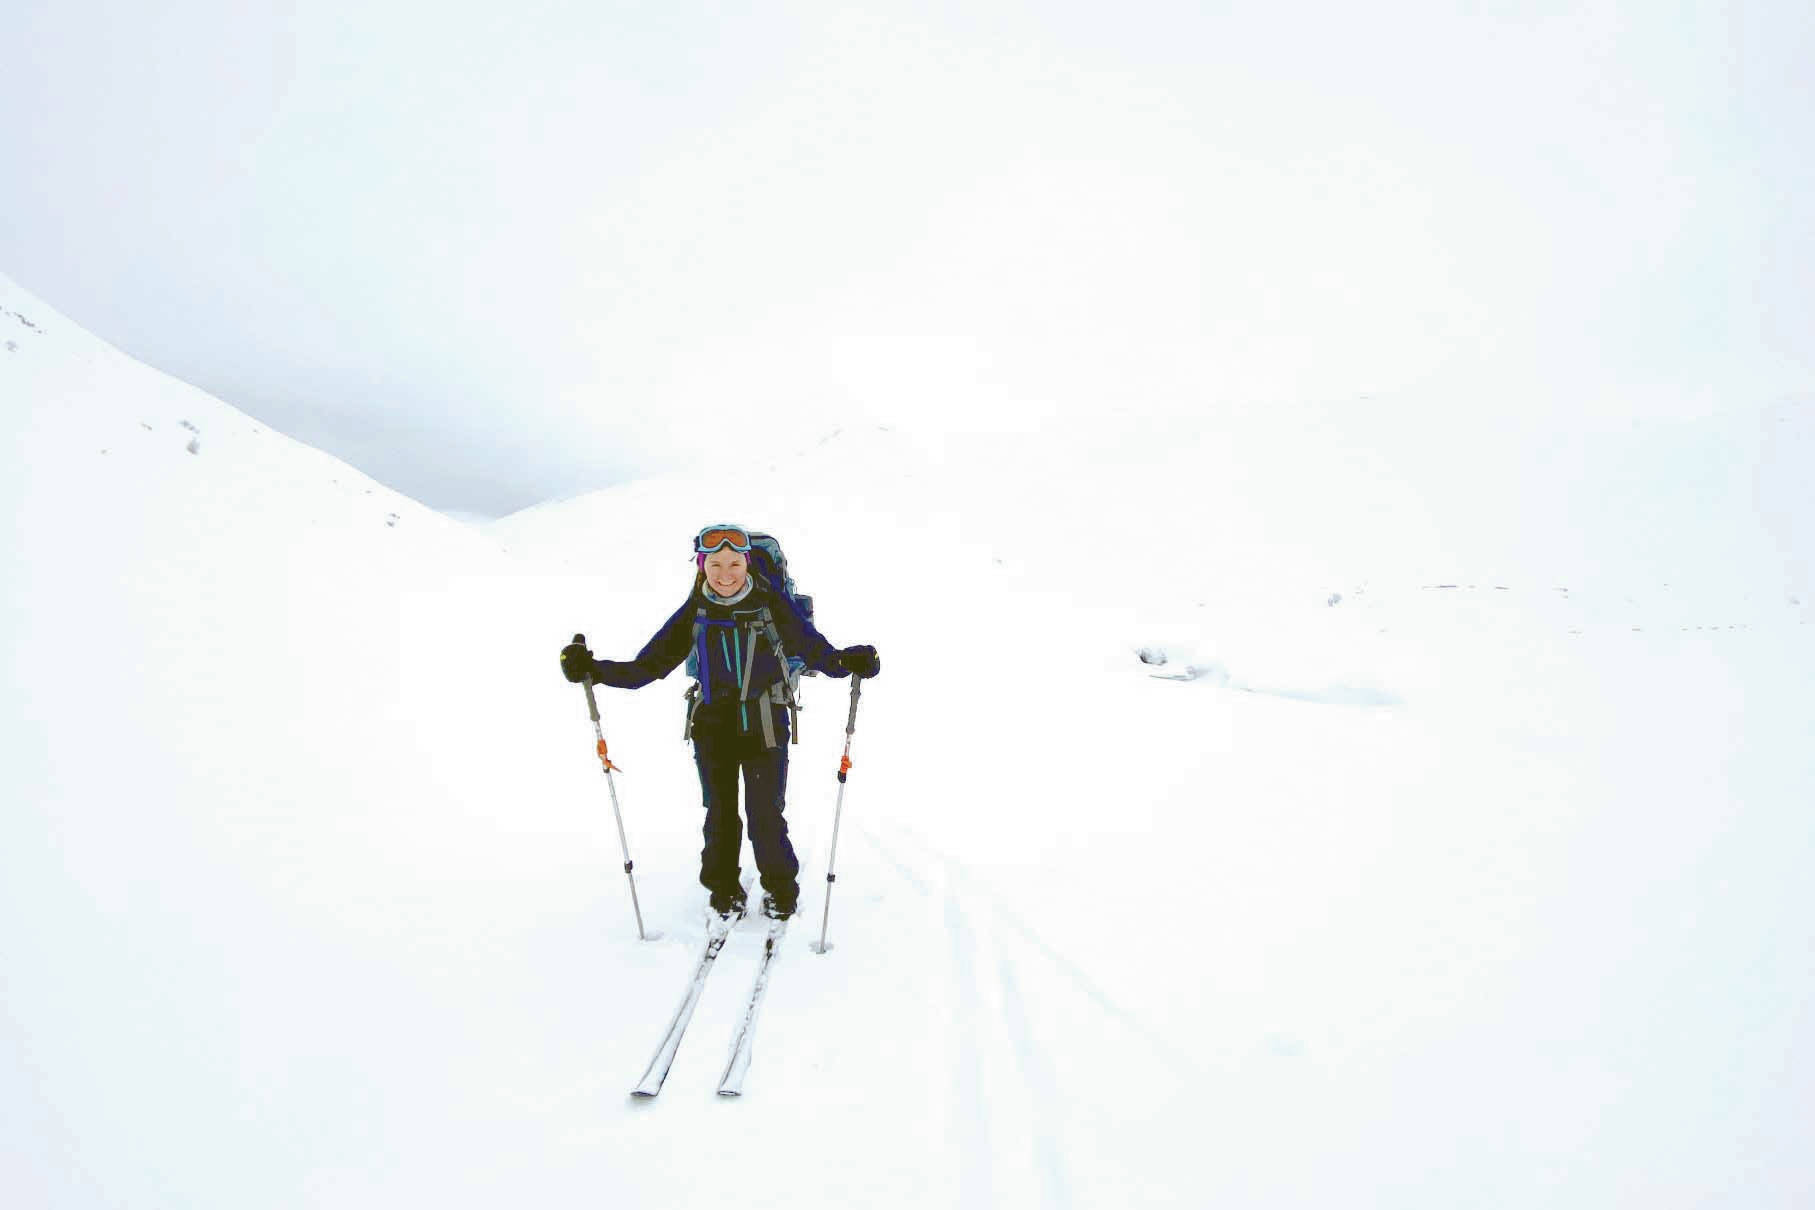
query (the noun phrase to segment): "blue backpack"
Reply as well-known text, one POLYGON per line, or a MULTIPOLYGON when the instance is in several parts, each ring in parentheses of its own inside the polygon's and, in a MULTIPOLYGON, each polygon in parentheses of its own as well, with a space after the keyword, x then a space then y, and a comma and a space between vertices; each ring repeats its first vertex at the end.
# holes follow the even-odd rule
MULTIPOLYGON (((752 548, 749 556, 752 568, 772 587, 784 593, 810 625, 815 617, 813 598, 799 592, 788 570, 786 557, 778 540, 771 535, 755 532, 749 532, 752 548)), ((790 658, 791 667, 805 662, 790 658)))

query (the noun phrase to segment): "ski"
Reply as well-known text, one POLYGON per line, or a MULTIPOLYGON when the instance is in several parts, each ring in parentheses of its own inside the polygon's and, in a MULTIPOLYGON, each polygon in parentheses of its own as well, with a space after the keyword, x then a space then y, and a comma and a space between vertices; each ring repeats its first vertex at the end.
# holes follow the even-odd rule
POLYGON ((681 1040, 700 997, 713 964, 729 937, 733 921, 714 918, 709 924, 705 948, 681 1002, 662 1041, 632 1095, 639 1098, 653 1098, 659 1093, 669 1073, 681 1040))
POLYGON ((717 1090, 719 1096, 742 1096, 742 1087, 751 1059, 754 1030, 772 967, 787 929, 786 921, 771 921, 762 955, 743 1017, 734 1039, 729 1059, 717 1090))

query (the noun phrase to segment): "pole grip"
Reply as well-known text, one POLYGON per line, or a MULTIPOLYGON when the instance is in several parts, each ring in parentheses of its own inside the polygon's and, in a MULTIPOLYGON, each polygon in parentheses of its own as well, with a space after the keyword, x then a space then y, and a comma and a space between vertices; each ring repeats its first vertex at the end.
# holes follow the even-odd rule
POLYGON ((851 698, 846 731, 847 736, 853 735, 857 713, 863 677, 853 675, 852 680, 851 698))
MULTIPOLYGON (((581 682, 583 686, 588 704, 590 718, 597 724, 602 720, 597 706, 593 688, 593 682, 589 671, 581 682)), ((587 644, 583 633, 577 633, 573 636, 572 643, 583 647, 587 644)))

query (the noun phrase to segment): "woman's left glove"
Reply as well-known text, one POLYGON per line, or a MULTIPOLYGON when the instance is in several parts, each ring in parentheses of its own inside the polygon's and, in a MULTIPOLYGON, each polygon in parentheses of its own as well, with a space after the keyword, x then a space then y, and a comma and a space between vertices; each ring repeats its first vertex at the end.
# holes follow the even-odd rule
POLYGON ((858 645, 842 649, 839 653, 839 665, 854 675, 866 679, 876 678, 880 671, 880 661, 874 646, 866 645, 858 645))
POLYGON ((590 651, 583 642, 575 641, 562 648, 560 659, 563 675, 569 682, 580 683, 590 677, 597 683, 596 662, 590 651))

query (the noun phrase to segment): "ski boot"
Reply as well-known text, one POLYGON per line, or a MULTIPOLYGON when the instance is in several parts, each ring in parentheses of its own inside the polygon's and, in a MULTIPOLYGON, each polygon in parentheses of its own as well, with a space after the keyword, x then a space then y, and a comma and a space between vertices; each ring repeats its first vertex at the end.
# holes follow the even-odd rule
POLYGON ((744 919, 748 912, 746 893, 740 888, 728 893, 714 891, 709 898, 709 910, 728 926, 744 919))

